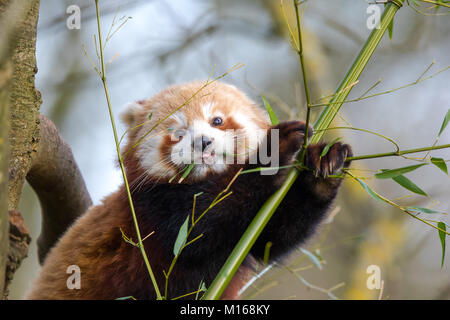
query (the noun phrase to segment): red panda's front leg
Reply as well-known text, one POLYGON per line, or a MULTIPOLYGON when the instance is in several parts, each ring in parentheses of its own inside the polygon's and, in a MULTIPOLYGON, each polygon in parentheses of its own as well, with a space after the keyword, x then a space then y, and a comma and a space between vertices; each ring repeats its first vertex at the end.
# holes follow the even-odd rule
MULTIPOLYGON (((309 145, 306 153, 305 164, 308 169, 303 169, 257 241, 252 251, 253 255, 260 258, 264 255, 265 246, 268 241, 272 242, 271 253, 271 258, 276 259, 280 257, 305 241, 314 231, 325 215, 336 195, 343 178, 329 177, 340 174, 343 168, 350 165, 345 159, 353 154, 350 146, 338 142, 331 146, 325 156, 321 157, 322 152, 326 145, 325 143, 309 145)), ((279 139, 279 153, 280 167, 292 164, 302 145, 305 125, 299 121, 290 121, 281 123, 270 130, 278 129, 279 139)), ((275 175, 255 177, 262 184, 272 183, 276 189, 280 186, 288 169, 283 169, 275 175)))

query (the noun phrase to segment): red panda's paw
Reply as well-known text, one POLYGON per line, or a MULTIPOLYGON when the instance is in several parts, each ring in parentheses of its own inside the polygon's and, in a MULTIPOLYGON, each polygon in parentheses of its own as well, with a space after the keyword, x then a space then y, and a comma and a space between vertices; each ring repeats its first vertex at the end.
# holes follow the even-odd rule
POLYGON ((315 144, 309 145, 307 149, 306 166, 312 170, 316 176, 326 178, 330 175, 335 175, 340 173, 341 169, 350 165, 350 162, 345 159, 349 157, 353 156, 352 150, 349 145, 338 142, 330 147, 327 153, 323 156, 321 156, 322 153, 327 144, 323 143, 319 144, 315 144))
MULTIPOLYGON (((279 140, 279 147, 280 155, 291 155, 299 151, 303 143, 306 125, 304 121, 284 121, 275 126, 272 127, 271 130, 278 130, 279 140)), ((313 130, 311 126, 309 126, 308 131, 308 137, 312 136, 313 130)))

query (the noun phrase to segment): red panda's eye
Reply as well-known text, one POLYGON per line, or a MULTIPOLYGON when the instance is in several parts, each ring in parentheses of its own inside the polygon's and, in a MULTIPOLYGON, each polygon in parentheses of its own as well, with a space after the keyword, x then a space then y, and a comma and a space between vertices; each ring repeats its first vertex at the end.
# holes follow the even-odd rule
POLYGON ((215 126, 219 126, 223 124, 223 119, 219 117, 215 117, 212 121, 212 125, 215 126))
POLYGON ((184 135, 186 134, 185 130, 176 130, 173 135, 172 137, 172 141, 176 141, 178 142, 182 140, 184 135))

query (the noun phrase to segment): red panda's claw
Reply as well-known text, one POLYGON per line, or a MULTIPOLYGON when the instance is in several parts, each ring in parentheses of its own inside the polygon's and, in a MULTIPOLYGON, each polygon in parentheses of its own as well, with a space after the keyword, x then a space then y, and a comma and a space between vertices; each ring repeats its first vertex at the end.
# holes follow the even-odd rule
POLYGON ((352 156, 352 150, 350 146, 346 144, 342 144, 341 142, 337 142, 330 147, 328 151, 325 155, 321 156, 322 152, 326 145, 325 143, 309 145, 307 151, 306 163, 307 167, 316 172, 317 172, 316 177, 318 176, 326 178, 330 175, 335 175, 341 172, 342 168, 350 166, 350 162, 346 161, 346 157, 352 156))

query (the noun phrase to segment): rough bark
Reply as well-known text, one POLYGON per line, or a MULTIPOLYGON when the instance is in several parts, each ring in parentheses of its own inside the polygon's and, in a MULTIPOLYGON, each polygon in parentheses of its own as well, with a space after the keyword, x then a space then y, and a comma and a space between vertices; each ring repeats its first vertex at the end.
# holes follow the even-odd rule
POLYGON ((36 152, 39 138, 39 110, 41 102, 40 92, 36 90, 34 81, 37 70, 35 54, 36 36, 36 30, 38 18, 39 0, 29 1, 31 4, 25 15, 19 15, 16 20, 19 25, 16 44, 13 50, 11 59, 13 66, 13 71, 12 82, 10 92, 10 132, 9 136, 10 146, 9 177, 9 202, 8 206, 9 210, 17 210, 22 189, 27 173, 31 166, 31 161, 32 153, 36 152))
POLYGON ((8 138, 9 128, 9 109, 10 91, 13 69, 11 60, 12 50, 15 45, 15 41, 16 37, 12 36, 16 33, 17 26, 13 23, 12 16, 15 16, 14 12, 21 10, 16 6, 10 6, 4 1, 0 1, 0 300, 4 295, 6 267, 8 259, 9 237, 8 193, 8 182, 9 146, 8 138))
MULTIPOLYGON (((7 289, 9 284, 13 278, 13 276, 16 271, 20 266, 22 260, 26 258, 28 254, 28 250, 31 239, 28 228, 25 226, 24 221, 19 211, 15 210, 9 212, 9 244, 8 259, 6 268, 5 273, 5 292, 7 289)), ((7 296, 5 294, 5 299, 7 296)))
POLYGON ((42 264, 47 253, 61 235, 74 220, 88 209, 92 202, 81 174, 72 154, 70 147, 59 134, 55 126, 51 120, 41 115, 40 118, 40 141, 38 151, 33 157, 31 168, 27 176, 27 180, 37 194, 40 201, 42 212, 42 226, 41 233, 38 239, 38 254, 40 263, 42 264))
POLYGON ((18 230, 26 232, 24 228, 15 228, 19 225, 23 226, 17 208, 26 174, 31 164, 31 154, 36 148, 38 138, 38 121, 39 109, 41 101, 39 92, 34 88, 34 76, 37 71, 35 58, 36 30, 38 18, 39 0, 22 1, 0 0, 0 118, 1 122, 0 165, 1 174, 0 182, 0 298, 6 296, 6 279, 10 279, 12 275, 11 270, 16 270, 28 250, 18 243, 27 243, 27 236, 18 236, 18 230), (5 189, 6 177, 8 177, 7 193, 5 189), (8 172, 4 170, 8 162, 8 172), (7 195, 7 206, 5 202, 5 195, 7 195), (9 133, 5 137, 5 132, 9 133))
POLYGON ((25 178, 27 179, 37 194, 41 204, 43 217, 41 234, 38 240, 39 259, 41 264, 49 250, 71 223, 89 207, 92 202, 68 144, 60 136, 54 124, 48 119, 39 115, 41 100, 40 94, 35 87, 35 75, 37 71, 35 54, 36 44, 36 32, 39 9, 39 0, 22 1, 0 0, 0 185, 0 298, 7 296, 7 287, 22 260, 27 256, 30 240, 29 233, 18 210, 18 206, 25 178))
POLYGON ((8 103, 9 97, 8 90, 5 88, 7 83, 11 77, 11 67, 10 63, 5 65, 0 65, 0 300, 3 295, 3 291, 5 278, 3 276, 6 270, 7 255, 9 243, 8 240, 9 235, 8 234, 9 229, 8 220, 8 172, 9 150, 8 138, 9 120, 8 122, 9 111, 8 103))

